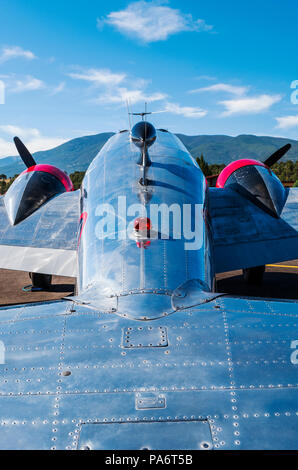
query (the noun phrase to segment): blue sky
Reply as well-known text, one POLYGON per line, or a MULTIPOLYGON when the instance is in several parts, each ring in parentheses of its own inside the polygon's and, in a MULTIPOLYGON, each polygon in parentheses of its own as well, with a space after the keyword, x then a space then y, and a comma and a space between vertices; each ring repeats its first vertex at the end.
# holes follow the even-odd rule
POLYGON ((50 148, 74 137, 108 131, 115 131, 129 127, 125 102, 128 98, 133 111, 142 111, 147 100, 149 110, 163 112, 152 115, 151 120, 156 126, 191 135, 200 134, 251 134, 281 136, 298 139, 298 106, 290 96, 296 91, 290 87, 293 81, 298 80, 297 59, 297 41, 298 5, 292 0, 269 0, 242 2, 234 0, 185 1, 113 1, 105 2, 86 0, 43 0, 1 0, 0 55, 0 79, 5 85, 5 103, 0 105, 0 157, 16 154, 11 139, 17 133, 33 151, 50 148))

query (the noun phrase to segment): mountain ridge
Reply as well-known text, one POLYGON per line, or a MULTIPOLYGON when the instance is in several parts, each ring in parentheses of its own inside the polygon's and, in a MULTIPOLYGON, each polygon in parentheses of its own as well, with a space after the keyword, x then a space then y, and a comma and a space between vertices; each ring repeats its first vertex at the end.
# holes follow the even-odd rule
MULTIPOLYGON (((224 135, 200 135, 190 136, 183 134, 176 134, 190 152, 194 158, 199 157, 203 154, 205 160, 210 164, 227 164, 239 158, 254 158, 260 160, 264 160, 275 151, 287 143, 292 143, 292 148, 282 160, 287 160, 298 161, 298 141, 279 137, 261 136, 257 136, 250 134, 241 134, 235 137, 224 135)), ((36 152, 33 155, 37 163, 47 163, 58 167, 68 173, 72 173, 75 171, 85 171, 104 144, 114 133, 110 132, 106 132, 72 139, 59 146, 49 150, 36 152)), ((0 173, 9 177, 19 173, 24 170, 24 164, 18 156, 0 158, 0 173)))

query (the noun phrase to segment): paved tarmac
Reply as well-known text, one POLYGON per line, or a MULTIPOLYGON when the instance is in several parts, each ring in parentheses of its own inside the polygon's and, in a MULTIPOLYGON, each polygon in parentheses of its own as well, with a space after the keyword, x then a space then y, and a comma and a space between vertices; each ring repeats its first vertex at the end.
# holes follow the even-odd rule
POLYGON ((261 286, 249 285, 243 280, 242 271, 237 271, 221 274, 217 276, 217 291, 242 296, 249 296, 267 298, 294 299, 298 299, 298 260, 294 260, 281 263, 277 263, 273 265, 267 265, 261 286))
POLYGON ((66 296, 73 295, 75 284, 75 279, 70 277, 53 276, 51 289, 47 291, 24 292, 23 288, 31 285, 31 280, 27 272, 0 269, 0 306, 24 303, 37 302, 48 300, 55 300, 66 296))
MULTIPOLYGON (((262 285, 256 286, 246 284, 242 276, 242 271, 235 271, 218 275, 217 278, 217 291, 232 294, 239 296, 248 296, 268 298, 298 299, 298 260, 291 261, 267 266, 262 285)), ((22 289, 32 283, 27 272, 0 269, 0 306, 59 299, 63 297, 73 295, 75 286, 75 278, 53 276, 51 289, 47 291, 26 292, 22 289)))

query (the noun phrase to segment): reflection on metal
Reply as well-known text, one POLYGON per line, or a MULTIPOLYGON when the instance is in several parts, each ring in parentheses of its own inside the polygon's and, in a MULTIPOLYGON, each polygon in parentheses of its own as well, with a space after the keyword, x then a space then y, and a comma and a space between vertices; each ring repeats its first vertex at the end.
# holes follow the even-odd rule
POLYGON ((166 327, 148 326, 150 327, 142 326, 138 327, 129 327, 123 331, 122 348, 143 348, 160 347, 164 347, 168 346, 167 331, 166 327))
POLYGON ((45 248, 24 247, 4 245, 0 245, 0 267, 6 269, 18 270, 23 271, 64 276, 77 277, 77 252, 74 250, 69 250, 45 248))
POLYGON ((57 274, 73 272, 77 255, 78 294, 68 300, 0 309, 0 337, 5 349, 5 362, 0 371, 0 399, 1 449, 12 449, 288 449, 297 448, 297 371, 295 346, 298 338, 298 303, 227 297, 213 292, 215 269, 255 266, 284 259, 288 256, 297 258, 298 200, 297 190, 286 191, 287 200, 279 218, 271 216, 249 199, 229 188, 208 190, 203 174, 180 141, 169 132, 156 131, 156 140, 150 148, 151 165, 146 165, 146 185, 140 183, 139 148, 132 143, 128 132, 120 133, 110 139, 87 170, 81 192, 65 193, 53 198, 17 225, 11 227, 2 197, 0 201, 0 259, 10 268, 57 274), (172 227, 166 240, 150 216, 142 214, 150 202, 157 205, 198 206, 197 221, 200 243, 196 249, 184 249, 192 240, 184 232, 176 239, 172 227), (99 227, 103 219, 102 207, 115 212, 116 220, 102 237, 99 227), (149 217, 152 224, 149 237, 143 222, 149 217), (119 202, 124 195, 127 211, 123 211, 119 202))
POLYGON ((155 142, 156 138, 156 131, 153 125, 145 121, 141 121, 134 126, 131 132, 131 139, 134 144, 141 149, 141 153, 140 157, 138 161, 138 165, 140 165, 140 170, 141 176, 139 182, 141 186, 148 186, 147 173, 147 168, 151 165, 151 161, 148 152, 148 148, 155 142))
POLYGON ((210 301, 215 299, 223 294, 211 292, 207 284, 198 279, 194 279, 186 282, 174 290, 171 298, 173 310, 177 310, 184 309, 199 305, 210 301))
POLYGON ((4 204, 4 197, 0 198, 0 268, 69 276, 77 276, 77 235, 79 215, 79 191, 62 194, 54 198, 16 226, 11 226, 4 204))
POLYGON ((210 302, 146 324, 101 311, 94 311, 69 301, 59 301, 0 308, 0 338, 5 347, 5 363, 1 368, 0 398, 1 412, 1 435, 0 448, 5 449, 76 449, 87 445, 94 449, 138 449, 142 447, 173 449, 195 449, 208 442, 214 449, 297 449, 297 366, 291 362, 293 340, 298 340, 298 303, 221 297, 210 302), (150 326, 167 330, 168 343, 167 347, 122 348, 123 332, 132 327, 135 334, 140 326, 146 331, 150 326), (85 426, 90 426, 90 433, 85 433, 85 426))
POLYGON ((139 148, 132 143, 128 133, 117 134, 109 140, 87 170, 83 183, 82 194, 87 190, 88 198, 81 197, 81 211, 89 214, 82 234, 78 251, 79 259, 78 293, 77 302, 81 300, 100 309, 104 304, 104 297, 118 296, 118 304, 111 307, 117 309, 116 313, 126 318, 145 319, 159 318, 173 313, 170 295, 162 295, 156 296, 155 292, 162 290, 171 292, 189 279, 198 278, 212 287, 214 274, 211 260, 205 264, 205 252, 210 243, 210 234, 203 225, 199 227, 203 241, 200 250, 185 251, 185 243, 190 241, 183 236, 174 240, 171 232, 168 240, 164 240, 158 232, 158 227, 152 227, 157 236, 149 239, 141 239, 140 230, 137 236, 133 222, 143 215, 137 211, 128 217, 125 225, 123 215, 118 204, 119 198, 124 196, 127 209, 136 205, 147 208, 152 204, 170 206, 175 203, 183 210, 183 204, 204 204, 206 188, 204 177, 198 166, 178 139, 170 133, 156 131, 156 140, 150 148, 150 158, 152 163, 147 169, 148 186, 139 185, 139 168, 136 164, 139 156, 139 148), (105 204, 112 206, 116 215, 116 234, 123 233, 123 238, 96 238, 96 228, 101 219, 97 215, 97 208, 105 204), (152 241, 146 250, 143 246, 137 249, 135 243, 139 242, 152 241), (190 183, 196 187, 197 191, 187 191, 190 183), (125 298, 120 295, 124 292, 132 292, 125 298), (130 221, 129 233, 124 233, 130 221))
POLYGON ((162 409, 166 407, 166 400, 164 394, 156 393, 152 392, 146 393, 137 393, 135 402, 136 404, 136 410, 157 409, 157 408, 162 409))
POLYGON ((156 139, 156 131, 154 127, 151 123, 144 121, 142 121, 138 123, 132 128, 131 135, 131 139, 134 144, 141 149, 150 147, 155 141, 156 139))
POLYGON ((76 304, 85 306, 91 309, 96 310, 107 313, 116 313, 118 309, 118 300, 117 296, 113 296, 103 290, 100 289, 100 286, 88 287, 84 292, 77 296, 72 297, 68 297, 68 299, 73 300, 76 304))
POLYGON ((279 179, 269 169, 262 166, 249 165, 240 168, 232 173, 227 180, 224 187, 228 187, 241 194, 249 200, 274 217, 279 217, 283 209, 286 199, 286 191, 279 179))
POLYGON ((198 420, 197 421, 187 422, 180 421, 172 422, 152 421, 147 423, 113 423, 106 425, 83 423, 80 430, 79 441, 77 449, 87 448, 92 450, 95 449, 109 449, 118 450, 135 449, 148 450, 152 449, 157 450, 166 450, 170 448, 174 438, 176 441, 176 450, 193 449, 201 449, 200 444, 207 442, 210 450, 213 448, 210 428, 208 421, 198 420), (117 435, 117 441, 112 437, 117 435), (133 442, 130 436, 134 436, 133 442))
POLYGON ((212 223, 214 246, 215 269, 217 273, 279 262, 298 258, 298 191, 294 189, 286 190, 286 202, 282 211, 280 218, 273 217, 241 194, 234 191, 230 187, 218 190, 214 188, 209 188, 209 212, 212 223))
POLYGON ((49 165, 37 165, 28 169, 24 172, 12 183, 4 197, 4 202, 11 225, 17 225, 36 211, 52 198, 65 192, 73 190, 72 183, 68 176, 56 168, 49 165))

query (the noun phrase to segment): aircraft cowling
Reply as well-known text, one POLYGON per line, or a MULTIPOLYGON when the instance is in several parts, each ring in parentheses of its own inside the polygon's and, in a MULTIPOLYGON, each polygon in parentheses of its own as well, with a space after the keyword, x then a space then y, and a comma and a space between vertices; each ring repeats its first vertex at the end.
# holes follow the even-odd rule
POLYGON ((17 177, 4 196, 4 202, 11 225, 15 225, 25 219, 56 195, 71 191, 74 189, 70 178, 62 171, 51 165, 35 165, 27 169, 17 177))
POLYGON ((216 188, 229 188, 239 193, 251 201, 256 205, 272 216, 277 218, 280 216, 286 200, 286 190, 276 175, 263 163, 253 159, 242 159, 231 163, 224 168, 218 177, 216 184, 216 188))

